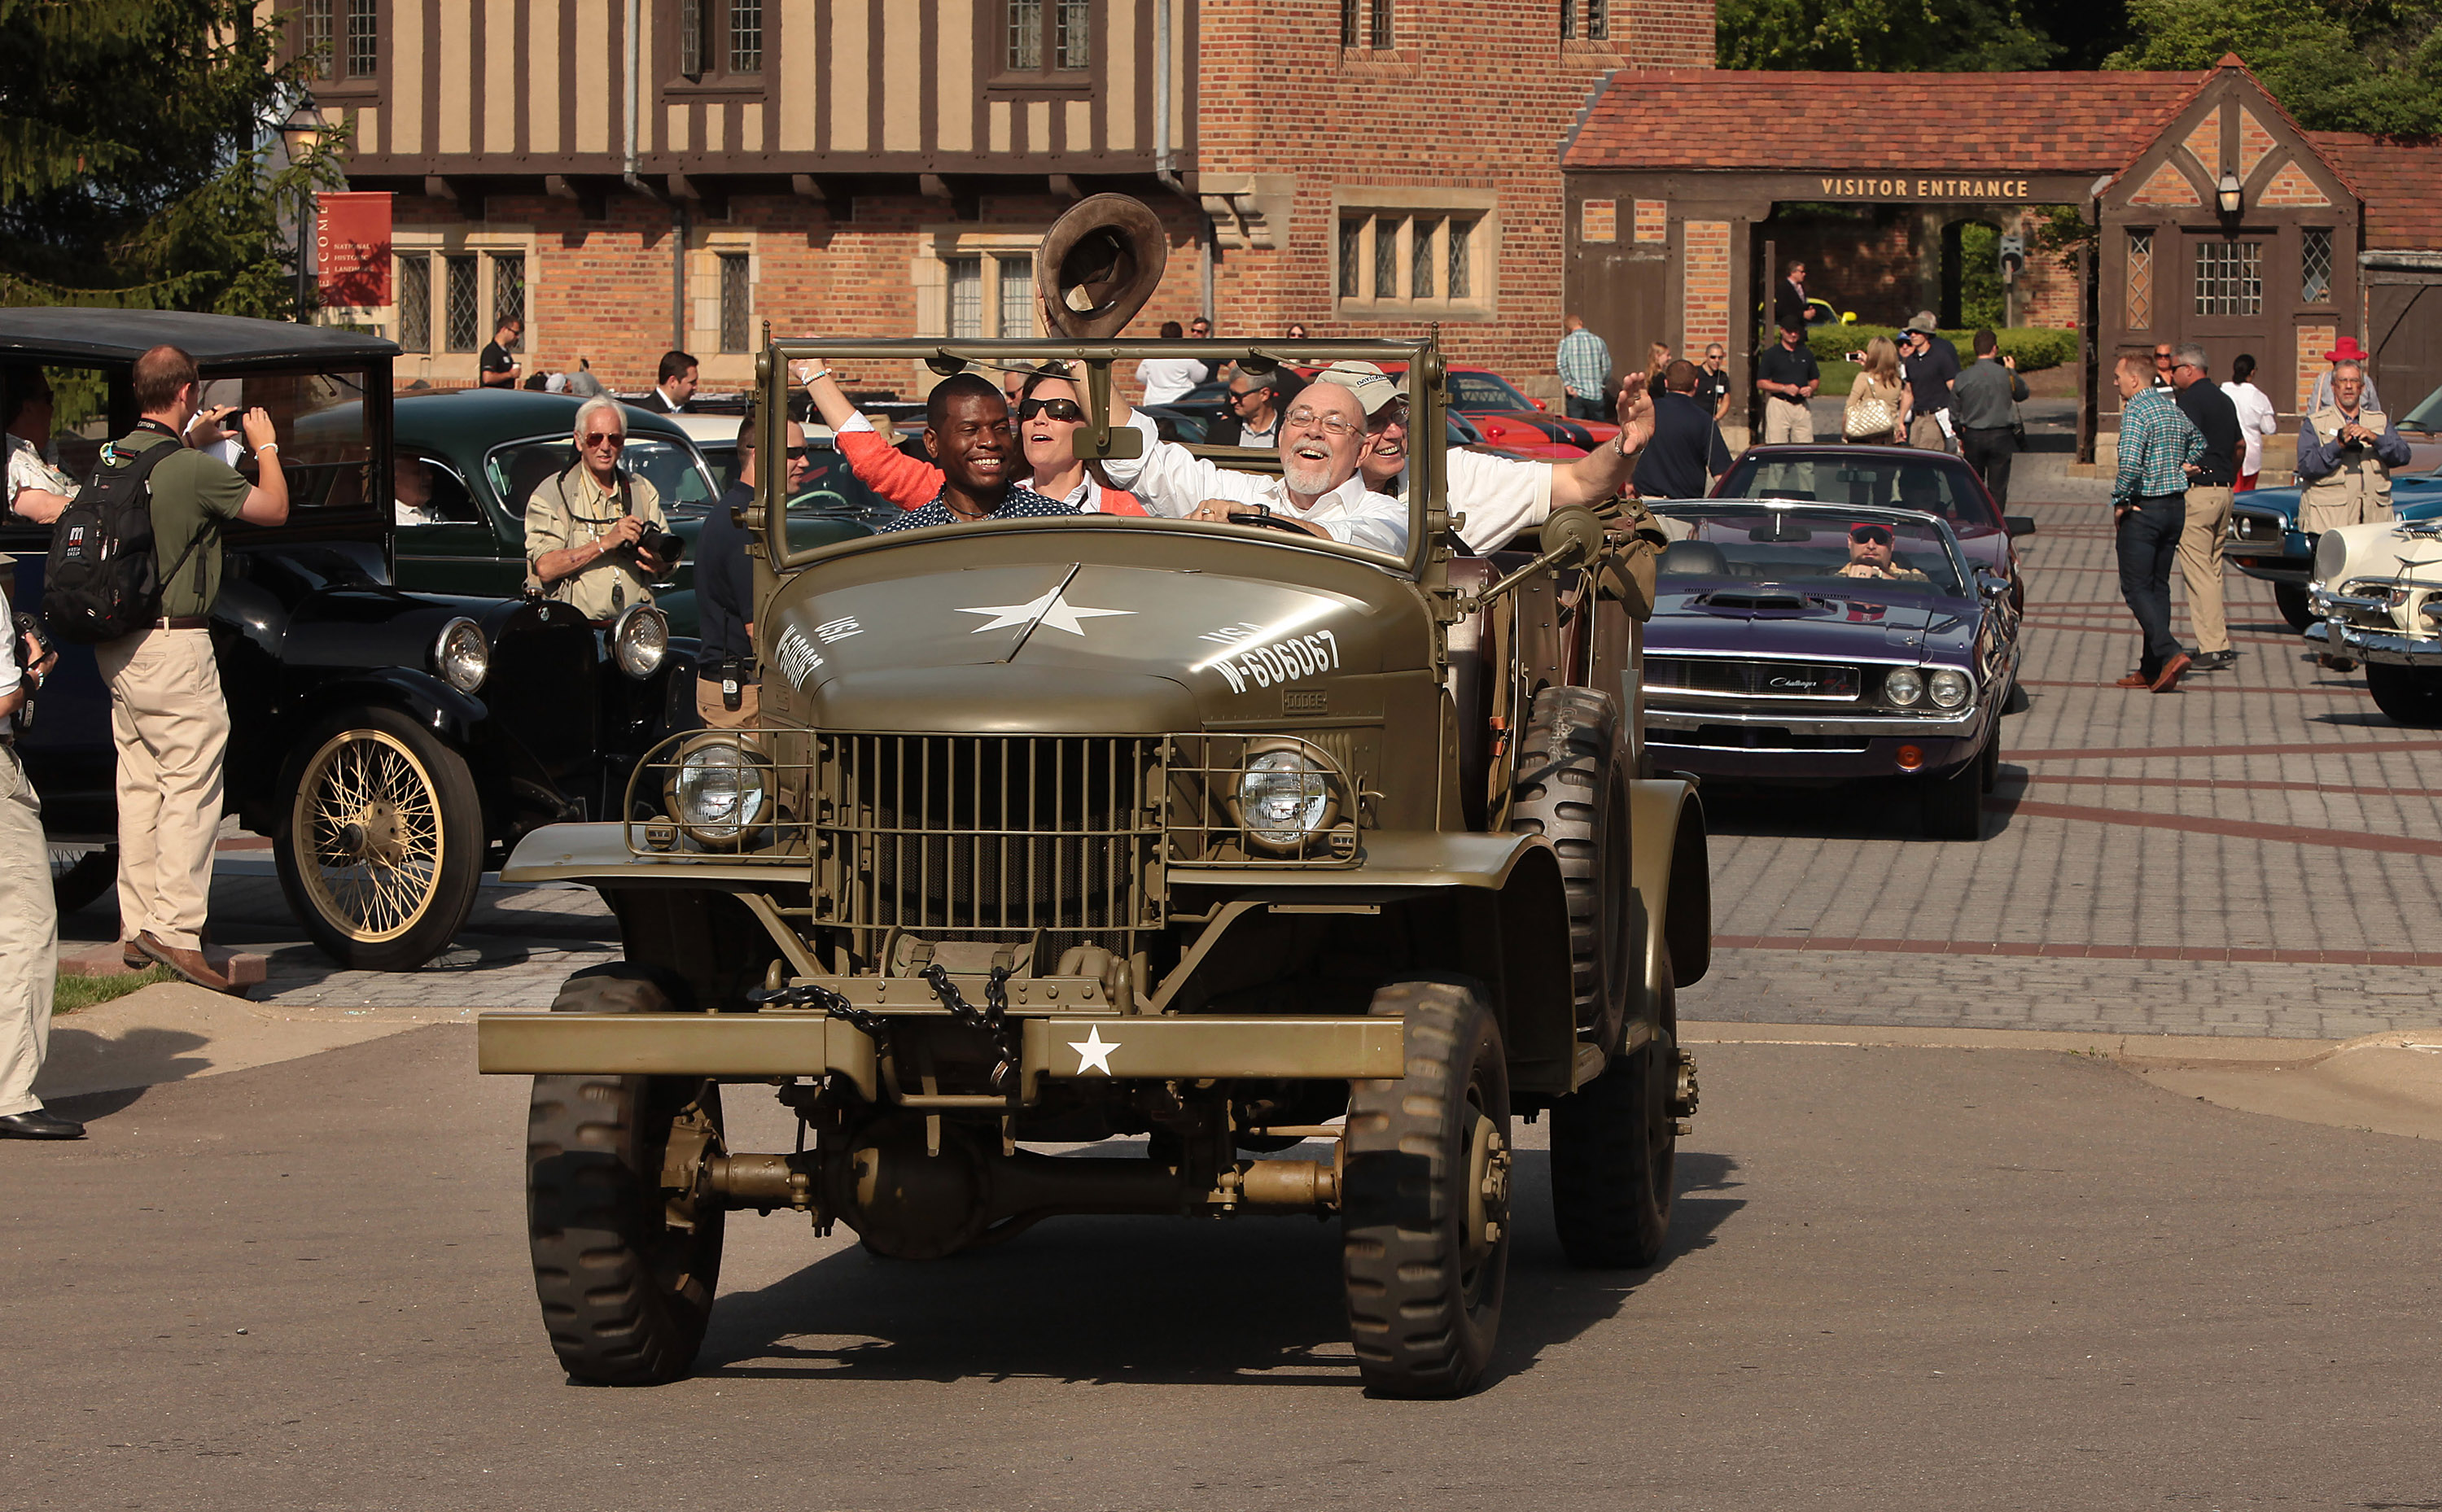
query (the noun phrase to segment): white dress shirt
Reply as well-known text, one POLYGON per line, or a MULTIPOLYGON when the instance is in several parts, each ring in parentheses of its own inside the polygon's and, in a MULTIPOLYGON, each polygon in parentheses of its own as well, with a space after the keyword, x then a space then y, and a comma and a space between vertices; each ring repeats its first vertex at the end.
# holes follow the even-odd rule
MULTIPOLYGON (((1501 547, 1522 531, 1542 524, 1550 516, 1554 465, 1455 447, 1446 450, 1446 504, 1450 513, 1465 519, 1460 533, 1469 551, 1479 555, 1501 547)), ((1396 495, 1404 506, 1407 475, 1404 470, 1395 478, 1396 495)))
POLYGON ((1187 517, 1206 500, 1218 499, 1236 503, 1261 504, 1321 530, 1332 538, 1404 556, 1408 549, 1409 511, 1405 501, 1367 490, 1361 471, 1308 506, 1299 506, 1288 495, 1282 477, 1225 469, 1192 454, 1183 446, 1159 440, 1153 420, 1132 411, 1128 421, 1143 438, 1143 453, 1139 458, 1103 460, 1114 485, 1134 493, 1150 513, 1175 519, 1187 517))

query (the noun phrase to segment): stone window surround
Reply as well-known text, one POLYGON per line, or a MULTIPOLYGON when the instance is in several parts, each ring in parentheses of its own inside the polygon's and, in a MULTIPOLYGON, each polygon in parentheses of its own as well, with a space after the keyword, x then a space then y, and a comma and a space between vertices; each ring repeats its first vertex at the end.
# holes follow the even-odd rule
MULTIPOLYGON (((1500 252, 1503 237, 1498 191, 1399 186, 1339 186, 1332 191, 1327 283, 1332 299, 1333 319, 1356 322, 1412 319, 1426 317, 1455 322, 1490 322, 1499 319, 1500 252), (1465 300, 1357 300, 1341 298, 1339 292, 1339 238, 1342 219, 1350 214, 1409 216, 1425 215, 1471 215, 1476 221, 1469 252, 1470 295, 1465 300)), ((1403 250, 1398 265, 1397 287, 1410 285, 1410 260, 1403 250)), ((1359 262, 1370 268, 1374 231, 1369 225, 1359 262)))
MULTIPOLYGON (((488 314, 492 307, 493 254, 521 254, 525 280, 521 365, 532 373, 549 335, 536 315, 538 293, 547 280, 546 264, 538 255, 538 237, 531 231, 491 228, 400 228, 393 230, 392 252, 394 259, 448 254, 478 254, 478 311, 488 314)), ((433 352, 402 351, 394 371, 394 381, 402 385, 419 378, 437 384, 478 382, 479 347, 491 339, 491 330, 481 331, 477 352, 455 353, 438 350, 445 342, 446 275, 436 264, 431 281, 431 322, 433 352)), ((394 339, 398 334, 397 280, 392 278, 392 304, 346 310, 348 319, 371 325, 377 336, 394 339)))
MULTIPOLYGON (((1021 255, 1038 260, 1044 228, 1011 227, 980 228, 970 225, 920 227, 918 234, 924 250, 909 261, 909 276, 915 302, 914 337, 928 338, 948 338, 950 259, 961 257, 980 257, 983 284, 979 296, 986 319, 997 321, 1000 305, 999 258, 1021 255)), ((910 364, 911 392, 921 395, 940 379, 920 362, 910 364)), ((1022 337, 1031 337, 1037 333, 1030 329, 1022 337)))

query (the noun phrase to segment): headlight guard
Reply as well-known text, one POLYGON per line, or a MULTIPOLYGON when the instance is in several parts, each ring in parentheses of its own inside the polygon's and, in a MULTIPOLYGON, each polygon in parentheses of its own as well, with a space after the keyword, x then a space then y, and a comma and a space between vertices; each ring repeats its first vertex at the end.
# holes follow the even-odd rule
POLYGON ((745 746, 735 735, 723 732, 702 735, 687 742, 666 761, 663 793, 665 811, 689 838, 707 849, 735 850, 752 834, 770 824, 776 805, 775 774, 769 757, 745 746))

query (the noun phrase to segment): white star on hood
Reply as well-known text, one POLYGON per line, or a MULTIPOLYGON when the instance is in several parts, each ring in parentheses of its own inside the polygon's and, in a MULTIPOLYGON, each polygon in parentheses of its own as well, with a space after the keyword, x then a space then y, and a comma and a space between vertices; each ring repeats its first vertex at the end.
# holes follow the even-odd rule
POLYGON ((1068 1042, 1070 1047, 1079 1053, 1080 1059, 1078 1073, 1081 1077, 1089 1067, 1098 1068, 1106 1076, 1114 1074, 1107 1061, 1110 1053, 1121 1047, 1119 1042, 1101 1042, 1098 1026, 1089 1027, 1089 1036, 1087 1042, 1068 1042))
POLYGON ((1091 618, 1135 614, 1135 611, 1072 606, 1066 601, 1063 588, 1055 588, 1033 601, 1022 605, 965 608, 957 611, 991 616, 971 633, 982 633, 1000 628, 1041 624, 1083 637, 1082 621, 1091 618))

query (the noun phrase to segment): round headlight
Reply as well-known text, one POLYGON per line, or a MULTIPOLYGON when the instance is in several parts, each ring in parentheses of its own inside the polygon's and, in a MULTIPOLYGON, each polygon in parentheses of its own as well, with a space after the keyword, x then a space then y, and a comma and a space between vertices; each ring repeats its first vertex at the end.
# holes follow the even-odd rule
POLYGON ((668 623, 664 613, 652 605, 639 603, 621 612, 610 630, 614 659, 624 673, 638 680, 648 678, 660 667, 667 653, 669 637, 668 623))
POLYGON ((482 686, 488 673, 489 648, 481 628, 471 619, 461 617, 448 621, 437 638, 430 654, 434 672, 459 692, 472 694, 482 686))
POLYGON ((696 841, 709 847, 732 847, 759 823, 771 800, 769 775, 761 760, 737 744, 720 740, 697 745, 683 753, 668 781, 665 795, 672 817, 696 841))
POLYGON ((1298 750, 1276 750, 1256 755, 1248 763, 1238 785, 1238 804, 1242 825, 1256 841, 1271 847, 1291 847, 1300 846, 1324 827, 1331 803, 1329 788, 1320 767, 1298 750))
POLYGON ((2326 584, 2340 581, 2348 555, 2346 541, 2335 531, 2324 531, 2319 536, 2312 556, 2312 576, 2326 584))
POLYGON ((1924 689, 1923 680, 1915 669, 1903 667, 1890 670, 1885 677, 1883 688, 1886 701, 1895 705, 1907 706, 1916 704, 1923 696, 1924 689))
POLYGON ((1937 707, 1947 710, 1959 708, 1967 701, 1972 692, 1972 683, 1966 675, 1954 669, 1943 668, 1935 671, 1930 678, 1929 685, 1931 701, 1937 707))

